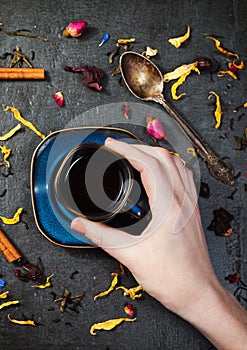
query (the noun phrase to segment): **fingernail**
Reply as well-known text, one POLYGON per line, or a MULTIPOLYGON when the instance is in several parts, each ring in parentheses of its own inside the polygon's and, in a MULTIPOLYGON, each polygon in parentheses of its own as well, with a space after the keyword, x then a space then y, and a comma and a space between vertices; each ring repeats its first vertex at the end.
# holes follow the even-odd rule
POLYGON ((105 141, 105 144, 109 144, 110 142, 115 141, 115 139, 111 137, 107 137, 105 141))
POLYGON ((75 218, 71 223, 71 228, 77 230, 77 229, 84 230, 85 230, 85 227, 83 219, 82 219, 79 217, 75 218))

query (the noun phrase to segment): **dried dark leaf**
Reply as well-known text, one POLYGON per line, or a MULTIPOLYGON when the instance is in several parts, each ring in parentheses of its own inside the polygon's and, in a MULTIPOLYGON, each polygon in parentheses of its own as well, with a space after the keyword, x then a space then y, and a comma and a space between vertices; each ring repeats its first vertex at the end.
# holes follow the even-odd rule
POLYGON ((220 208, 213 211, 214 217, 211 223, 207 229, 211 231, 214 231, 216 235, 220 236, 224 236, 227 237, 231 235, 233 230, 230 224, 230 223, 234 218, 234 216, 227 211, 227 210, 223 208, 220 208))

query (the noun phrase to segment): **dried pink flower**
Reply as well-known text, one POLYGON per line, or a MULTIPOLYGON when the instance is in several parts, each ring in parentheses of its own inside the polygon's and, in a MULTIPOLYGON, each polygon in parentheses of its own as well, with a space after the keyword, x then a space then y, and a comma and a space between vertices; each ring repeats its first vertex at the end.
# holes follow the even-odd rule
POLYGON ((53 98, 55 99, 58 106, 61 107, 63 106, 64 100, 63 94, 59 91, 55 93, 54 92, 53 98))
POLYGON ((129 315, 131 317, 135 316, 134 315, 134 309, 132 304, 130 303, 128 303, 124 308, 125 313, 129 315))
POLYGON ((103 90, 102 89, 102 87, 99 83, 100 80, 103 76, 103 71, 99 68, 95 66, 91 66, 84 65, 77 67, 72 67, 66 66, 65 65, 64 70, 69 71, 75 73, 80 73, 83 75, 83 79, 82 80, 85 85, 90 88, 94 88, 99 91, 103 90))
POLYGON ((87 26, 87 22, 83 21, 78 21, 80 22, 72 22, 67 26, 63 32, 63 36, 65 37, 69 37, 69 36, 73 37, 77 37, 81 36, 84 31, 85 30, 87 26))
POLYGON ((149 116, 149 117, 146 118, 147 127, 147 131, 149 135, 158 140, 163 140, 167 141, 167 140, 163 126, 159 119, 155 118, 149 116))

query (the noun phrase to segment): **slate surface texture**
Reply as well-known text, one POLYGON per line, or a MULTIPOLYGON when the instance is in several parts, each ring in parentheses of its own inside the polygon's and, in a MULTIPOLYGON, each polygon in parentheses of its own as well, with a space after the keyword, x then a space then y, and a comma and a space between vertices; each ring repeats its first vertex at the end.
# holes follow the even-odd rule
MULTIPOLYGON (((134 50, 141 53, 147 45, 158 49, 159 53, 153 60, 164 74, 182 64, 194 62, 199 56, 208 57, 213 60, 215 69, 226 69, 229 57, 219 55, 213 42, 205 38, 205 34, 218 36, 224 47, 239 54, 241 59, 246 60, 247 45, 246 40, 247 25, 246 20, 247 0, 205 1, 201 0, 181 1, 141 0, 123 1, 96 0, 86 1, 30 1, 0 0, 0 55, 14 50, 17 44, 28 58, 32 59, 33 67, 44 67, 46 74, 45 81, 0 81, 0 136, 17 124, 11 112, 3 112, 4 108, 8 105, 18 108, 22 115, 46 135, 53 131, 72 126, 102 125, 123 123, 123 127, 134 132, 144 141, 154 144, 133 114, 130 118, 134 125, 111 114, 103 116, 100 110, 108 110, 104 105, 118 103, 121 107, 126 102, 135 104, 141 102, 131 95, 118 76, 112 77, 111 72, 117 67, 118 57, 109 65, 107 53, 113 51, 117 38, 135 37, 134 50), (79 75, 63 71, 63 65, 78 66, 83 64, 96 65, 104 71, 103 90, 99 92, 85 87, 79 75), (89 25, 81 38, 75 39, 62 37, 62 31, 70 21, 86 20, 89 25), (187 25, 191 25, 191 38, 178 49, 168 43, 168 38, 184 35, 187 25), (9 36, 5 32, 28 29, 33 34, 48 38, 48 42, 17 36, 9 36), (59 109, 52 97, 56 91, 62 91, 65 98, 65 106, 59 109), (99 43, 105 31, 110 34, 110 40, 99 48, 99 43), (86 112, 93 109, 93 113, 86 112)), ((18 207, 24 207, 22 222, 15 225, 0 224, 1 228, 25 257, 33 263, 40 257, 47 276, 53 272, 52 288, 41 290, 31 288, 32 283, 23 283, 14 276, 14 267, 0 254, 0 272, 7 283, 0 293, 9 290, 10 294, 9 300, 20 300, 20 304, 0 311, 0 348, 8 350, 66 350, 96 349, 102 350, 149 349, 206 350, 214 347, 193 327, 167 310, 147 294, 133 303, 137 313, 137 322, 123 324, 111 332, 99 332, 95 337, 89 334, 91 324, 111 318, 124 316, 123 307, 128 300, 118 291, 94 302, 92 297, 109 286, 112 272, 120 272, 119 263, 99 249, 76 249, 60 247, 49 242, 38 230, 35 224, 30 195, 30 166, 33 152, 42 139, 23 126, 21 131, 10 139, 0 144, 12 149, 10 160, 13 173, 6 177, 6 165, 0 166, 0 215, 11 217, 18 207), (52 292, 60 297, 66 287, 73 295, 86 292, 77 313, 67 307, 64 313, 59 313, 59 304, 54 304, 52 292), (8 322, 7 313, 18 319, 33 317, 39 325, 35 327, 16 325, 8 322)), ((229 76, 217 77, 215 73, 198 75, 194 72, 178 90, 188 94, 177 101, 172 100, 170 91, 171 83, 166 84, 164 92, 167 99, 217 152, 231 162, 238 177, 234 186, 227 186, 211 177, 204 163, 199 159, 201 178, 210 186, 211 199, 199 199, 205 233, 213 265, 220 281, 233 292, 238 287, 223 279, 236 271, 247 284, 246 206, 247 194, 243 187, 247 182, 246 150, 237 150, 235 136, 243 136, 246 125, 246 111, 243 107, 234 113, 235 108, 246 102, 247 88, 246 69, 237 73, 240 79, 235 80, 229 76), (207 229, 213 217, 213 211, 221 206, 235 216, 232 222, 233 234, 229 237, 219 237, 207 229), (217 92, 221 98, 223 113, 222 126, 218 129, 214 128, 214 103, 209 105, 208 96, 210 90, 217 92), (229 197, 235 189, 233 200, 229 197)), ((122 284, 131 287, 136 283, 128 271, 122 278, 122 284)), ((10 56, 0 60, 0 67, 10 66, 10 56)), ((159 113, 163 107, 147 102, 141 105, 148 105, 159 113)))

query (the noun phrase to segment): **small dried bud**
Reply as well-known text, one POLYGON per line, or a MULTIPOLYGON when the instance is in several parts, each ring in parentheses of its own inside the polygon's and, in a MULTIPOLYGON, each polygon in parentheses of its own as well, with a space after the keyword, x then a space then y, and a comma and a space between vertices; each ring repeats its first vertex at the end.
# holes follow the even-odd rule
POLYGON ((212 61, 208 58, 204 58, 203 57, 199 58, 197 62, 198 62, 198 65, 197 66, 200 71, 203 71, 211 69, 212 65, 213 65, 212 61))
POLYGON ((83 21, 79 21, 81 22, 72 22, 67 26, 63 32, 63 36, 65 37, 69 37, 69 36, 73 37, 77 37, 81 36, 84 31, 85 30, 87 26, 87 22, 83 21))
POLYGON ((165 136, 165 132, 162 124, 159 119, 155 118, 149 116, 149 117, 146 118, 147 127, 147 131, 149 135, 158 140, 163 140, 167 141, 166 137, 165 136))

